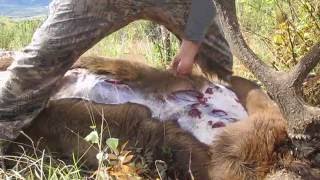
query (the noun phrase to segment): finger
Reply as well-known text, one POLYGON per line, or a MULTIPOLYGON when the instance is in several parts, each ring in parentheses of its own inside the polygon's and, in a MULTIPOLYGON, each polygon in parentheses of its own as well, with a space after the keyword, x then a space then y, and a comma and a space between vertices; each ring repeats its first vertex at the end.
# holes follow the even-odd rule
POLYGON ((188 74, 185 70, 185 68, 184 68, 182 63, 180 62, 177 67, 176 71, 178 76, 186 76, 188 74))
POLYGON ((179 57, 175 57, 171 63, 171 67, 175 70, 176 70, 179 64, 181 59, 179 57))
POLYGON ((170 68, 168 69, 170 73, 173 73, 176 77, 178 75, 177 70, 178 64, 179 66, 180 59, 177 57, 176 56, 172 62, 171 61, 170 68))
POLYGON ((185 63, 184 64, 181 60, 177 68, 177 72, 179 75, 186 76, 191 75, 192 73, 193 64, 185 63))
POLYGON ((171 62, 168 69, 172 69, 176 68, 177 64, 176 66, 177 63, 175 62, 177 61, 175 57, 171 62))
POLYGON ((175 69, 170 65, 166 70, 170 73, 176 76, 177 72, 176 73, 176 69, 175 69))

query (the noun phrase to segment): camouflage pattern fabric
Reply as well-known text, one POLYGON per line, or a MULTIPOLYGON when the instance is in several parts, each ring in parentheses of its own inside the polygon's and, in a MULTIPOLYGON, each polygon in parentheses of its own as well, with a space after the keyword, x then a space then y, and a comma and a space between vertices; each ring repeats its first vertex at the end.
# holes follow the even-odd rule
MULTIPOLYGON (((9 76, 0 84, 0 139, 15 139, 22 127, 27 126, 39 113, 45 106, 57 82, 73 64, 77 58, 104 37, 121 28, 133 21, 139 19, 148 19, 163 24, 180 38, 184 37, 184 31, 191 5, 191 0, 163 0, 159 2, 154 0, 54 0, 50 5, 50 12, 48 18, 36 32, 33 37, 32 42, 16 57, 14 62, 8 69, 9 76)), ((218 25, 215 20, 210 27, 199 54, 199 58, 204 60, 209 67, 210 63, 217 64, 226 70, 231 72, 232 64, 232 57, 227 44, 218 25)))

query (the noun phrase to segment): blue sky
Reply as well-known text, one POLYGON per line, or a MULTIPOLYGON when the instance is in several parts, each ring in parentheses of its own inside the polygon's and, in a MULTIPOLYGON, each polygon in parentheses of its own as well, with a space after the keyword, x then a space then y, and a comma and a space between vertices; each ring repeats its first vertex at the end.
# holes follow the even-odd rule
POLYGON ((48 5, 51 0, 0 0, 0 5, 14 5, 19 6, 23 5, 32 6, 44 6, 48 5))
POLYGON ((15 18, 33 17, 36 16, 43 16, 47 15, 48 9, 48 5, 51 0, 0 0, 0 16, 5 16, 15 18))

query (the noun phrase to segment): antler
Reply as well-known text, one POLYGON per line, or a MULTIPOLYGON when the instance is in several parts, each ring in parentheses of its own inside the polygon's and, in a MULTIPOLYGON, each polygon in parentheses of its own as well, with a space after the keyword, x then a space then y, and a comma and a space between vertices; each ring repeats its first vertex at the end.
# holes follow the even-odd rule
POLYGON ((307 105, 302 98, 302 83, 311 70, 320 62, 320 41, 307 53, 293 69, 289 73, 276 71, 264 63, 249 47, 242 36, 236 14, 235 0, 215 0, 215 4, 217 9, 217 13, 220 17, 225 33, 227 39, 233 52, 242 62, 263 84, 272 97, 279 106, 283 114, 288 121, 289 128, 289 132, 295 134, 303 134, 313 136, 319 136, 320 116, 320 109, 307 105))

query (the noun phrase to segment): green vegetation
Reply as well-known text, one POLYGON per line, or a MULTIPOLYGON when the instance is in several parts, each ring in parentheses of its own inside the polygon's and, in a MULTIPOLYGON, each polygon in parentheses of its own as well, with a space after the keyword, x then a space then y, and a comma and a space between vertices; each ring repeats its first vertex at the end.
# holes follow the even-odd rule
POLYGON ((28 44, 31 40, 33 34, 37 28, 38 28, 42 21, 41 19, 24 20, 18 21, 14 21, 10 19, 2 17, 0 17, 0 49, 11 50, 18 50, 22 48, 28 44))
POLYGON ((169 57, 165 56, 169 53, 166 51, 175 52, 179 46, 179 41, 171 33, 167 40, 171 42, 168 46, 164 41, 161 36, 162 31, 165 31, 159 26, 155 26, 152 22, 144 21, 137 21, 116 32, 100 41, 100 42, 87 52, 86 55, 97 55, 102 56, 124 58, 128 58, 140 61, 145 61, 150 64, 160 67, 165 67, 171 62, 167 61, 172 58, 173 54, 172 52, 169 57))
MULTIPOLYGON (((238 9, 238 13, 243 32, 252 49, 266 62, 268 63, 278 70, 287 70, 294 66, 299 60, 315 43, 320 41, 320 3, 316 0, 288 0, 284 1, 276 0, 239 0, 237 5, 238 9)), ((243 72, 243 68, 241 65, 238 71, 243 72)), ((316 68, 315 73, 319 73, 319 68, 316 68)))
MULTIPOLYGON (((134 59, 138 61, 146 61, 151 64, 160 67, 165 67, 170 63, 169 61, 172 57, 179 46, 179 41, 171 34, 159 26, 157 26, 151 22, 145 21, 137 21, 118 31, 107 37, 102 40, 86 53, 86 55, 93 55, 122 58, 127 58, 134 59), (160 36, 164 33, 168 34, 165 40, 160 36)), ((24 20, 16 21, 6 18, 0 16, 0 49, 9 50, 20 50, 31 42, 32 36, 35 31, 42 23, 43 19, 24 20)))
MULTIPOLYGON (((300 57, 309 50, 314 43, 320 40, 320 3, 316 0, 288 0, 284 1, 274 0, 239 0, 237 4, 239 18, 242 28, 244 34, 251 47, 263 60, 279 70, 287 70, 297 63, 300 57)), ((85 54, 90 55, 96 55, 112 57, 129 58, 145 61, 154 65, 163 67, 167 65, 174 55, 179 46, 179 42, 172 34, 166 35, 167 33, 159 26, 147 21, 137 21, 105 38, 85 54)), ((24 20, 16 21, 6 18, 0 17, 0 49, 11 50, 19 50, 25 46, 31 41, 32 35, 43 19, 24 20)), ((236 60, 235 65, 235 72, 249 77, 248 72, 244 71, 242 66, 236 60)))
MULTIPOLYGON (((267 63, 280 70, 287 70, 296 64, 299 60, 310 48, 316 42, 320 42, 320 4, 318 0, 288 0, 284 1, 276 0, 238 0, 238 14, 244 35, 252 49, 267 63)), ((174 55, 179 46, 179 42, 173 35, 166 32, 161 28, 150 22, 144 21, 138 21, 129 25, 123 29, 105 38, 85 54, 88 55, 95 55, 112 57, 127 58, 144 61, 155 66, 162 67, 167 66, 174 55)), ((30 157, 23 155, 20 157, 9 157, 16 159, 17 165, 7 174, 18 179, 23 179, 22 177, 29 179, 81 179, 88 174, 80 171, 75 159, 71 166, 64 163, 53 159, 44 152, 42 156, 38 157, 30 157)), ((32 35, 43 20, 39 19, 15 21, 4 17, 0 18, 0 49, 11 50, 20 50, 31 41, 32 35)), ((109 147, 107 152, 108 156, 101 154, 97 157, 106 161, 105 165, 112 168, 118 175, 124 172, 132 172, 138 165, 132 166, 132 164, 124 166, 122 162, 132 158, 130 152, 123 150, 122 146, 118 144, 117 139, 110 139, 104 146, 109 147)), ((234 68, 235 74, 250 78, 255 78, 236 59, 234 68)), ((98 134, 95 129, 86 139, 94 144, 100 142, 98 134)), ((94 177, 104 177, 99 168, 94 175, 94 177)), ((139 164, 140 169, 146 169, 145 164, 139 164)), ((317 68, 313 73, 320 74, 320 68, 317 68)), ((319 97, 318 93, 313 97, 319 97)), ((132 175, 136 178, 136 173, 132 175)), ((100 148, 103 145, 98 144, 100 148)))

